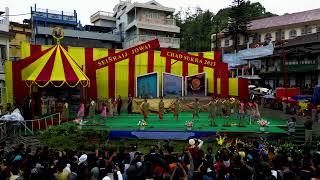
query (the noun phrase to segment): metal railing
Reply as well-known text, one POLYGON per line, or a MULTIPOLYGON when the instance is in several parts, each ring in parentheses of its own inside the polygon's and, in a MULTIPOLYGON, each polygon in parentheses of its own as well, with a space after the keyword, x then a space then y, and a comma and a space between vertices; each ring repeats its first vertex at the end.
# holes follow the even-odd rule
POLYGON ((0 142, 1 142, 5 139, 7 138, 7 129, 6 126, 7 128, 7 123, 5 122, 0 122, 0 142))
POLYGON ((29 133, 33 135, 35 131, 48 129, 49 126, 54 125, 60 125, 62 122, 60 113, 56 113, 39 119, 32 120, 14 121, 0 121, 0 129, 2 124, 3 125, 6 131, 2 132, 2 128, 0 133, 4 133, 4 135, 0 134, 2 138, 2 136, 8 137, 11 136, 23 135, 22 134, 23 131, 25 136, 29 133))
POLYGON ((90 16, 91 19, 96 18, 98 16, 100 16, 113 17, 114 13, 110 12, 103 11, 99 11, 90 16))
POLYGON ((135 36, 128 37, 126 41, 125 42, 127 47, 130 46, 131 46, 140 42, 143 42, 155 39, 158 39, 160 43, 162 43, 180 45, 180 40, 179 38, 167 37, 160 36, 144 35, 133 35, 135 36))
POLYGON ((53 19, 60 20, 73 21, 77 21, 76 16, 74 12, 68 12, 52 10, 46 9, 36 8, 36 9, 33 7, 32 6, 33 16, 36 16, 40 17, 53 19))

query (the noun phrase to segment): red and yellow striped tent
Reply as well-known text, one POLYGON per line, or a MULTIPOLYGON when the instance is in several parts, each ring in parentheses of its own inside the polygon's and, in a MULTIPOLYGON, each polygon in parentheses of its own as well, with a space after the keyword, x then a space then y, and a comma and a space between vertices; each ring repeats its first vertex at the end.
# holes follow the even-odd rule
POLYGON ((80 83, 84 87, 89 86, 89 79, 82 70, 79 66, 68 53, 59 43, 45 51, 40 53, 39 52, 40 56, 36 56, 29 58, 20 61, 34 61, 21 70, 22 79, 26 82, 29 87, 34 84, 40 87, 44 87, 50 84, 56 87, 60 87, 64 85, 67 85, 71 87, 75 87, 80 83))

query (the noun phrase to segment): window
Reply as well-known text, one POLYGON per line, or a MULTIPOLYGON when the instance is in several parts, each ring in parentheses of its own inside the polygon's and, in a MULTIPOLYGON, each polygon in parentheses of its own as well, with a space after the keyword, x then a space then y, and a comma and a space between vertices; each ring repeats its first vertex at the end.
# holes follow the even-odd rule
POLYGON ((308 26, 306 30, 307 32, 307 34, 311 34, 312 32, 312 27, 308 26))
POLYGON ((311 34, 312 32, 312 27, 310 26, 306 26, 302 28, 301 31, 301 35, 311 34))
POLYGON ((316 29, 316 32, 319 33, 320 31, 320 27, 319 25, 316 29))
POLYGON ((237 42, 238 46, 239 45, 241 44, 240 37, 238 37, 237 42))
POLYGON ((297 37, 297 31, 295 30, 290 30, 289 34, 289 38, 292 39, 296 37, 297 37))
POLYGON ((149 19, 160 19, 160 14, 158 12, 152 11, 145 11, 145 17, 149 19))
POLYGON ((265 36, 265 41, 271 41, 272 39, 272 37, 271 33, 267 33, 265 36))
POLYGON ((229 47, 230 46, 229 41, 229 39, 225 39, 225 47, 229 47))
POLYGON ((286 39, 285 38, 285 32, 283 31, 277 31, 276 34, 276 40, 278 41, 286 39))
POLYGON ((261 34, 258 34, 258 38, 257 36, 258 39, 258 42, 261 42, 261 34))

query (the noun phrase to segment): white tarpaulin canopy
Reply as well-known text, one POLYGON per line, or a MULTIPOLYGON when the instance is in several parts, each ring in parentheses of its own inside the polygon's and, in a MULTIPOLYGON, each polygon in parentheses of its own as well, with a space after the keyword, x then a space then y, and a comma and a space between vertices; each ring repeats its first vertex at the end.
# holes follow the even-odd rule
POLYGON ((254 48, 250 48, 243 50, 239 51, 237 54, 238 58, 242 60, 257 59, 255 58, 263 57, 271 55, 273 55, 274 49, 274 47, 272 43, 268 44, 270 45, 254 48))
POLYGON ((0 120, 5 121, 24 121, 23 115, 22 117, 20 110, 19 109, 15 109, 11 114, 3 115, 0 119, 0 120))

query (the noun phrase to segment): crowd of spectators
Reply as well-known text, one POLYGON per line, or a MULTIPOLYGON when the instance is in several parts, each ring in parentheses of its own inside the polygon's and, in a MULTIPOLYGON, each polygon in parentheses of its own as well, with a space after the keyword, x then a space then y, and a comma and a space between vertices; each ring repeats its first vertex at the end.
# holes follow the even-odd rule
POLYGON ((140 153, 138 145, 133 145, 129 147, 119 147, 118 150, 98 150, 91 152, 84 152, 73 150, 58 151, 47 147, 40 148, 32 153, 30 148, 26 148, 22 145, 12 147, 12 150, 8 151, 5 144, 0 145, 0 157, 1 161, 0 180, 20 180, 24 179, 41 180, 107 180, 111 179, 120 180, 189 180, 278 180, 301 180, 320 179, 320 155, 316 148, 313 153, 310 148, 304 147, 277 146, 271 145, 264 139, 240 141, 237 139, 228 140, 220 137, 217 147, 213 147, 209 145, 204 149, 203 141, 195 139, 190 139, 185 149, 181 152, 175 152, 169 141, 161 145, 152 145, 148 153, 140 153))

